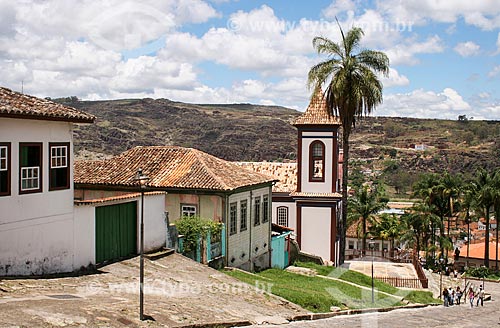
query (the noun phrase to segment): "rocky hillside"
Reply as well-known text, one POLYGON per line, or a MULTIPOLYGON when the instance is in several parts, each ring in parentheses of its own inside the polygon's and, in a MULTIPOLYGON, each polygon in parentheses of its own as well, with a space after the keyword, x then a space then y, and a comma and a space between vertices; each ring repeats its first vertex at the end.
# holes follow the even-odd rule
MULTIPOLYGON (((79 158, 99 158, 116 154, 138 145, 175 145, 196 148, 225 159, 236 161, 278 161, 295 159, 297 138, 296 129, 288 123, 301 113, 295 110, 281 107, 243 104, 223 105, 200 105, 175 102, 164 99, 117 100, 111 101, 78 101, 73 98, 66 98, 67 104, 97 116, 96 124, 90 125, 78 125, 75 130, 75 145, 79 158)), ((352 137, 352 159, 359 159, 363 169, 382 170, 392 169, 395 174, 403 172, 410 173, 426 171, 440 172, 446 170, 454 172, 470 172, 476 167, 500 167, 500 121, 456 121, 403 118, 369 117, 358 124, 352 137), (424 149, 416 150, 419 146, 424 149)))

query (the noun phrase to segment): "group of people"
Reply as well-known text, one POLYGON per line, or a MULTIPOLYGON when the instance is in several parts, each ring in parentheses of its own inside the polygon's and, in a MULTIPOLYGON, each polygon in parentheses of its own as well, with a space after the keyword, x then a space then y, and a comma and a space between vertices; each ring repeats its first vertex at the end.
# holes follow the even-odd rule
MULTIPOLYGON (((462 297, 463 297, 464 293, 458 285, 455 290, 451 287, 443 289, 442 294, 444 305, 446 307, 456 305, 460 305, 462 297)), ((476 308, 480 303, 483 307, 484 297, 485 293, 482 285, 480 285, 478 292, 474 292, 474 288, 470 287, 466 294, 466 296, 469 301, 471 308, 474 306, 474 301, 476 298, 476 308)))

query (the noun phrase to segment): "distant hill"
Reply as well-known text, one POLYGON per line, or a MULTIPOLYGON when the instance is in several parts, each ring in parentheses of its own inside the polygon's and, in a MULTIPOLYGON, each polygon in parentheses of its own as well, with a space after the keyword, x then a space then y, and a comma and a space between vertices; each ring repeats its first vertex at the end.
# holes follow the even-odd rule
MULTIPOLYGON (((77 158, 99 158, 117 154, 137 145, 175 145, 196 148, 221 158, 233 161, 273 161, 294 160, 296 156, 297 131, 289 122, 302 113, 292 109, 274 106, 263 106, 246 104, 214 105, 189 104, 160 99, 119 100, 105 101, 78 101, 73 98, 65 98, 66 104, 95 115, 97 119, 94 125, 77 125, 74 131, 77 158)), ((404 172, 411 174, 425 171, 440 172, 447 170, 454 172, 470 172, 479 166, 489 168, 500 167, 500 121, 463 121, 378 117, 368 117, 357 125, 352 136, 352 159, 358 159, 364 169, 392 171, 396 175, 404 172), (415 145, 423 145, 424 150, 415 150, 415 145)))

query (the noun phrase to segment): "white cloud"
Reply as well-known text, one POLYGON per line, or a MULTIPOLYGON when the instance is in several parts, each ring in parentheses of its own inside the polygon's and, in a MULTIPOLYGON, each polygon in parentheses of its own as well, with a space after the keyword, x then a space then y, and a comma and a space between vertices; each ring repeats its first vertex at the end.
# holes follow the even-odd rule
POLYGON ((395 86, 405 86, 410 84, 410 83, 409 79, 405 76, 404 75, 400 75, 398 71, 394 68, 390 68, 388 77, 383 76, 382 75, 381 80, 384 86, 384 88, 389 88, 395 86))
POLYGON ((464 57, 468 57, 472 56, 477 55, 480 53, 480 46, 475 43, 471 41, 466 41, 468 42, 459 43, 456 45, 454 49, 460 56, 464 57))
POLYGON ((347 11, 353 11, 356 9, 356 5, 354 1, 352 0, 334 0, 329 6, 322 11, 323 16, 327 18, 333 19, 334 18, 340 14, 347 11))
POLYGON ((488 76, 492 78, 493 77, 494 77, 500 74, 500 65, 498 65, 494 67, 488 74, 488 76))
POLYGON ((407 65, 415 65, 419 63, 419 61, 415 56, 416 54, 429 53, 441 53, 444 49, 441 38, 437 35, 435 35, 422 42, 419 42, 413 38, 408 39, 401 43, 397 44, 390 48, 386 49, 386 53, 390 59, 391 65, 398 65, 402 64, 407 65))
POLYGON ((378 2, 377 8, 391 19, 391 21, 399 21, 412 22, 417 25, 424 25, 429 21, 433 21, 441 23, 449 23, 454 24, 462 17, 467 24, 478 27, 485 30, 491 30, 500 27, 500 7, 496 1, 486 0, 477 0, 475 1, 465 0, 443 1, 399 0, 387 0, 378 2))
POLYGON ((493 54, 495 55, 500 54, 500 33, 499 31, 496 44, 497 48, 497 51, 493 54))
POLYGON ((409 93, 403 94, 391 94, 384 96, 384 102, 376 113, 376 115, 386 116, 413 117, 427 118, 431 117, 435 118, 452 119, 456 119, 457 115, 463 114, 467 114, 472 110, 470 104, 466 102, 458 92, 450 88, 445 88, 442 92, 438 93, 431 91, 426 91, 422 89, 415 90, 409 93))

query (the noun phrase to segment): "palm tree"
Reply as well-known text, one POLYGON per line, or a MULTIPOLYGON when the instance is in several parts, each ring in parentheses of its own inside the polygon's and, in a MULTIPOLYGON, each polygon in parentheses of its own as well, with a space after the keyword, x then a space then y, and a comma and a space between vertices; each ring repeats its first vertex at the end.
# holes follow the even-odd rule
POLYGON ((484 211, 486 228, 485 237, 485 244, 484 265, 489 268, 489 246, 490 220, 490 210, 494 204, 494 197, 493 176, 487 171, 483 169, 479 169, 476 174, 475 178, 473 182, 473 187, 475 192, 477 205, 484 211))
POLYGON ((387 203, 387 199, 382 199, 377 189, 370 189, 365 185, 356 191, 354 196, 349 199, 349 214, 357 217, 362 219, 362 254, 365 254, 366 247, 367 225, 367 221, 375 214, 386 207, 387 203))
POLYGON ((394 248, 395 239, 402 237, 402 225, 398 217, 394 214, 390 214, 384 213, 377 218, 373 219, 371 229, 370 227, 370 232, 373 236, 381 238, 383 240, 385 239, 390 241, 390 249, 394 248))
POLYGON ((475 196, 474 191, 474 187, 472 183, 468 182, 463 186, 463 190, 461 194, 461 200, 460 198, 461 207, 465 212, 465 221, 467 225, 467 256, 466 267, 470 266, 469 265, 469 252, 471 241, 470 231, 471 215, 471 210, 474 205, 475 196))
MULTIPOLYGON (((446 189, 438 175, 434 174, 426 174, 421 177, 413 187, 415 197, 420 197, 423 201, 433 211, 431 212, 440 218, 439 222, 432 221, 432 242, 434 247, 436 240, 436 222, 439 227, 439 241, 441 253, 441 256, 447 256, 444 251, 445 249, 444 245, 445 238, 443 238, 444 232, 444 219, 449 210, 449 202, 445 195, 445 191, 446 189)), ((433 250, 433 257, 435 257, 435 253, 433 250)))
POLYGON ((407 241, 412 241, 415 243, 414 248, 417 255, 419 255, 420 250, 425 249, 427 258, 428 254, 428 244, 432 230, 428 227, 432 227, 440 219, 433 212, 432 207, 423 202, 419 202, 414 204, 410 211, 402 216, 402 221, 403 225, 406 229, 406 233, 404 237, 407 241))
POLYGON ((323 37, 314 37, 313 46, 319 54, 326 54, 328 58, 311 68, 308 74, 308 86, 316 88, 326 85, 325 93, 328 109, 332 114, 340 119, 342 126, 343 166, 342 189, 342 219, 339 226, 340 230, 340 264, 344 263, 347 219, 347 194, 349 159, 349 137, 357 119, 369 114, 382 102, 382 92, 383 86, 376 73, 389 74, 389 58, 382 52, 365 49, 360 50, 360 43, 363 33, 362 29, 354 27, 345 34, 339 24, 341 36, 341 42, 337 43, 323 37))
POLYGON ((493 180, 492 178, 493 194, 493 202, 495 215, 496 225, 496 259, 495 266, 497 272, 499 269, 498 263, 499 257, 498 251, 499 241, 499 231, 500 225, 499 227, 500 213, 500 169, 497 169, 494 173, 493 180))
POLYGON ((461 184, 461 180, 460 176, 451 174, 447 172, 441 177, 440 181, 442 185, 442 192, 444 197, 447 201, 449 207, 448 220, 447 234, 450 238, 450 233, 451 217, 453 217, 454 211, 454 200, 457 199, 460 191, 461 184))

